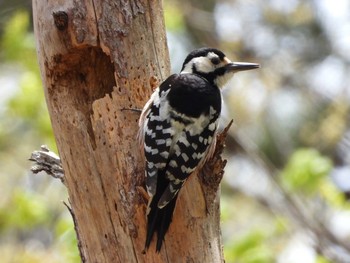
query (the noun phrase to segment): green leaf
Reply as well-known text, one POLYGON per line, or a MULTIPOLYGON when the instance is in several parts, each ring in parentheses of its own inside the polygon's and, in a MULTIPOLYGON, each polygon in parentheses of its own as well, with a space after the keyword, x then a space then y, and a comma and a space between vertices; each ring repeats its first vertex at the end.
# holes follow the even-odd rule
MULTIPOLYGON (((19 88, 17 94, 12 97, 7 103, 7 108, 5 113, 5 117, 11 120, 12 124, 17 123, 11 127, 17 127, 16 132, 20 133, 26 132, 27 135, 30 132, 36 133, 38 138, 42 138, 42 144, 47 144, 52 150, 56 149, 51 125, 44 97, 44 93, 41 80, 36 56, 35 43, 33 33, 29 31, 29 16, 28 12, 22 11, 18 11, 13 16, 5 25, 4 32, 0 44, 0 56, 4 58, 5 62, 13 64, 21 70, 17 73, 19 81, 19 88)), ((3 123, 0 123, 0 130, 5 130, 4 132, 0 132, 0 145, 2 140, 6 136, 6 129, 2 128, 3 123)), ((13 134, 15 131, 8 131, 13 134)))
POLYGON ((328 158, 320 154, 317 150, 305 148, 306 149, 300 149, 294 152, 281 174, 281 178, 283 183, 285 187, 291 191, 298 191, 302 192, 306 194, 314 194, 319 187, 321 182, 329 173, 332 168, 332 161, 328 158))
POLYGON ((165 13, 164 15, 166 28, 170 31, 179 31, 183 29, 184 29, 185 25, 184 20, 183 13, 182 11, 176 3, 170 1, 166 1, 165 3, 164 1, 165 6, 164 9, 165 13))
POLYGON ((5 211, 5 218, 3 224, 10 228, 16 228, 24 230, 27 230, 37 226, 45 224, 48 220, 50 214, 48 210, 47 204, 42 197, 36 194, 30 192, 23 189, 17 189, 14 193, 11 201, 8 205, 12 207, 12 209, 6 208, 2 211, 5 211))
POLYGON ((4 32, 0 46, 1 48, 1 56, 6 60, 10 62, 16 62, 20 61, 25 64, 26 67, 32 69, 37 68, 37 61, 35 51, 35 43, 33 34, 28 32, 29 24, 29 16, 28 12, 24 11, 17 11, 13 17, 7 22, 4 28, 4 32))
POLYGON ((232 241, 232 243, 225 246, 225 257, 227 260, 227 262, 256 263, 268 263, 273 262, 273 256, 272 252, 265 243, 267 238, 265 233, 260 230, 254 230, 248 234, 240 239, 232 241))

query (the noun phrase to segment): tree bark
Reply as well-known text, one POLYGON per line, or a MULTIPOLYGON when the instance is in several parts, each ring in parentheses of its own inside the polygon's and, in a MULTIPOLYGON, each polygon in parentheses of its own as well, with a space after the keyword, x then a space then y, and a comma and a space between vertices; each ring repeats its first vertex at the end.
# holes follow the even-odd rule
POLYGON ((155 79, 162 80, 169 75, 169 63, 161 0, 102 1, 98 0, 48 1, 33 0, 34 26, 37 43, 37 49, 46 100, 64 172, 64 181, 68 191, 71 210, 75 224, 82 262, 223 262, 219 223, 219 204, 217 192, 218 186, 212 187, 213 197, 209 202, 214 202, 207 208, 203 191, 204 187, 200 184, 197 176, 192 176, 180 194, 173 222, 166 237, 164 246, 159 254, 155 253, 154 241, 147 253, 143 254, 146 231, 146 220, 145 213, 147 201, 144 197, 144 162, 136 138, 139 113, 126 109, 135 108, 142 108, 155 87, 155 79))

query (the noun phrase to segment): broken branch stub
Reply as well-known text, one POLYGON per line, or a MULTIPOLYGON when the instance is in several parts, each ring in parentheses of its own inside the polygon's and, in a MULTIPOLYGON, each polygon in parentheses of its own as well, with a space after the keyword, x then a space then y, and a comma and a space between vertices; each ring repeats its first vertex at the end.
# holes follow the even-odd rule
POLYGON ((58 155, 54 152, 50 151, 46 145, 42 145, 40 150, 32 152, 31 156, 30 156, 29 160, 34 162, 34 164, 31 168, 31 171, 35 174, 39 173, 39 172, 43 171, 55 178, 60 179, 63 184, 65 184, 64 171, 62 167, 61 161, 58 155))

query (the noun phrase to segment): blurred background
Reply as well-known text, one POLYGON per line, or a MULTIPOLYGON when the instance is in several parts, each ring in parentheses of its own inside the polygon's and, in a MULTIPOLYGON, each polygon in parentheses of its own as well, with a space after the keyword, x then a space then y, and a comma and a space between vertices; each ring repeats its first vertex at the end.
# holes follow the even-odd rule
MULTIPOLYGON (((226 262, 253 263, 277 262, 282 263, 307 263, 350 262, 350 69, 350 0, 223 0, 219 1, 197 0, 164 0, 165 17, 173 72, 179 72, 184 58, 194 48, 209 46, 223 50, 231 60, 261 63, 262 69, 237 74, 224 92, 223 128, 233 118, 234 124, 230 131, 225 154, 228 161, 222 185, 221 204, 222 235, 226 262)), ((71 217, 62 202, 69 198, 62 183, 44 174, 33 175, 29 170, 31 165, 28 159, 32 151, 46 143, 52 151, 56 150, 45 102, 37 63, 31 16, 31 4, 23 0, 0 0, 0 228, 0 248, 1 262, 80 262, 71 217)))

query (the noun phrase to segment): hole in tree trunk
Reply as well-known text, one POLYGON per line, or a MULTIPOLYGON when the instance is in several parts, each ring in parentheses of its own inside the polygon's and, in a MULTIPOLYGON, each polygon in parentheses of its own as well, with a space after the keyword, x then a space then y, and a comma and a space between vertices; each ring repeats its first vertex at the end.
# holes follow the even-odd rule
POLYGON ((53 58, 54 64, 50 67, 55 70, 50 71, 57 76, 48 90, 49 95, 53 97, 53 106, 57 111, 67 115, 66 118, 73 125, 77 123, 87 129, 92 147, 95 149, 96 145, 91 123, 92 105, 95 100, 102 98, 113 91, 113 88, 116 84, 114 76, 114 67, 109 57, 99 48, 92 47, 88 47, 83 49, 78 49, 64 55, 57 55, 53 58), (67 108, 63 109, 63 106, 58 104, 59 101, 64 101, 67 108))

